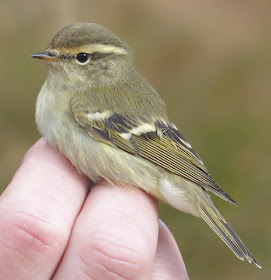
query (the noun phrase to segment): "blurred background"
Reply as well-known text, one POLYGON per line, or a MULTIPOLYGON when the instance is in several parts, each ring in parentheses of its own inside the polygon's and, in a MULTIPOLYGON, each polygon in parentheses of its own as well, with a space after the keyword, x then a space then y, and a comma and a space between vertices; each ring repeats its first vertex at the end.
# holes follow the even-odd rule
POLYGON ((204 161, 209 171, 222 188, 236 200, 240 206, 235 207, 215 197, 214 201, 227 220, 240 236, 262 265, 264 270, 259 270, 247 263, 240 262, 202 221, 187 215, 161 204, 161 217, 167 224, 173 233, 179 245, 191 279, 270 279, 271 271, 271 245, 270 236, 271 224, 270 220, 271 212, 270 200, 271 194, 270 150, 271 58, 271 2, 263 0, 251 1, 195 0, 191 1, 171 0, 164 1, 152 0, 123 1, 59 0, 36 1, 32 0, 2 0, 0 4, 0 62, 0 180, 1 192, 7 186, 26 152, 40 136, 37 131, 34 116, 36 97, 46 77, 46 69, 45 64, 31 58, 32 53, 45 50, 51 39, 59 29, 72 22, 95 22, 105 26, 124 39, 135 49, 136 56, 135 61, 136 68, 156 89, 166 101, 172 121, 176 124, 204 161))

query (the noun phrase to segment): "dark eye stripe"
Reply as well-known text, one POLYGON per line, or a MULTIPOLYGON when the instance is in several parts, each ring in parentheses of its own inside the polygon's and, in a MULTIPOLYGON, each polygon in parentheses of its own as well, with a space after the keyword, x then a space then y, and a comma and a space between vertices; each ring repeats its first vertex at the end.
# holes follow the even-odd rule
POLYGON ((73 59, 76 57, 74 55, 68 54, 62 54, 60 58, 63 59, 73 59))
POLYGON ((90 56, 91 60, 96 60, 107 57, 108 56, 113 54, 113 52, 108 53, 94 52, 89 54, 91 55, 90 56))
MULTIPOLYGON (((92 61, 101 59, 111 55, 115 53, 113 52, 107 53, 97 52, 93 52, 88 54, 92 61)), ((61 57, 63 59, 73 59, 77 57, 74 55, 66 54, 62 54, 61 57)))

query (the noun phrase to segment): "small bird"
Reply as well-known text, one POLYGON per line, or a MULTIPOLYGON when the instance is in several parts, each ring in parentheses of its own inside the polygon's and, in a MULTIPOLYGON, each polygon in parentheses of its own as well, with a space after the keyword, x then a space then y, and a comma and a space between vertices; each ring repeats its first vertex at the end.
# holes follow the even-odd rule
POLYGON ((92 23, 75 23, 65 27, 56 34, 45 52, 35 53, 32 57, 47 61, 48 69, 48 76, 38 96, 36 107, 36 121, 40 132, 50 144, 58 149, 67 157, 80 173, 85 174, 94 183, 102 179, 112 183, 135 186, 144 190, 153 196, 177 209, 203 219, 239 259, 248 261, 261 268, 258 262, 215 207, 208 193, 208 191, 231 203, 236 205, 235 201, 217 185, 209 174, 201 159, 177 128, 168 118, 165 103, 154 89, 133 67, 133 51, 127 44, 113 33, 100 25, 92 23))

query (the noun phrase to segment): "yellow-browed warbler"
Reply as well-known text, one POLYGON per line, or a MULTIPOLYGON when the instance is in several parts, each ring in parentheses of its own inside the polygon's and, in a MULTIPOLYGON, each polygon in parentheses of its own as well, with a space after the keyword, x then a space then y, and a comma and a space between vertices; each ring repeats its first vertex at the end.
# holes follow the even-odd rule
POLYGON ((85 174, 93 183, 103 179, 123 185, 132 185, 142 189, 150 194, 175 208, 203 219, 240 260, 246 260, 260 267, 257 261, 215 207, 208 193, 208 191, 233 204, 237 203, 217 185, 209 174, 201 159, 167 116, 166 107, 164 102, 153 88, 133 67, 133 54, 131 49, 126 43, 104 27, 93 23, 75 23, 67 26, 58 32, 45 52, 37 53, 32 56, 47 61, 49 71, 48 76, 39 94, 36 106, 36 119, 40 133, 44 136, 51 145, 59 149, 81 173, 85 174))

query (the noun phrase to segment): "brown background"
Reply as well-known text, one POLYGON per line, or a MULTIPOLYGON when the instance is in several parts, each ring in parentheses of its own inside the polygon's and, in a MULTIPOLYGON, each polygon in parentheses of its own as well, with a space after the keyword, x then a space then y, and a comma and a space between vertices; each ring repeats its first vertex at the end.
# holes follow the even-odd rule
POLYGON ((161 204, 161 216, 173 232, 182 252, 191 279, 269 279, 271 272, 270 242, 271 216, 270 200, 271 194, 270 158, 271 46, 271 2, 262 0, 258 1, 236 1, 205 0, 183 1, 179 0, 95 1, 34 0, 10 1, 5 0, 0 3, 0 166, 0 183, 2 190, 8 184, 27 150, 39 138, 34 119, 35 102, 37 94, 46 76, 46 70, 44 64, 30 58, 32 53, 44 50, 55 33, 66 24, 78 21, 96 22, 105 26, 127 41, 136 51, 136 68, 157 90, 166 101, 171 119, 188 139, 204 161, 209 171, 224 190, 228 192, 239 204, 238 208, 214 198, 215 203, 232 226, 240 235, 263 266, 262 272, 249 264, 238 261, 207 226, 197 219, 177 211, 161 204))

